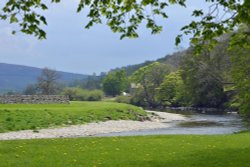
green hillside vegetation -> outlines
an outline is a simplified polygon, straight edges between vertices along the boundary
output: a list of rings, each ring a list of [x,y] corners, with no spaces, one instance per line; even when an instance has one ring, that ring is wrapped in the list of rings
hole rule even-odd
[[[126,137],[101,137],[95,138],[51,139],[27,140],[4,141],[0,141],[0,157],[1,167],[17,166],[21,167],[28,166],[38,167],[37,166],[55,167],[64,166],[71,167],[75,166],[98,167],[150,167],[154,166],[165,167],[202,167],[249,167],[250,141],[250,133],[241,133],[243,134],[221,135],[176,135],[154,136]]]
[[[142,118],[142,117],[146,117],[146,113],[141,109],[135,106],[130,105],[126,104],[122,104],[111,102],[72,102],[69,104],[0,104],[0,132],[14,131],[30,129],[48,128],[49,127],[62,126],[80,124],[84,124],[90,122],[94,122],[112,120],[127,120],[129,119],[134,120],[138,120]]]
[[[179,51],[172,54],[169,54],[165,56],[154,61],[146,61],[143,63],[133,65],[129,65],[124,67],[118,68],[112,70],[110,71],[125,70],[127,74],[127,75],[131,75],[136,71],[142,67],[149,65],[155,62],[159,62],[165,64],[166,64],[176,69],[180,66],[181,61],[188,51],[189,50],[182,50],[184,51]]]
[[[198,52],[192,46],[188,49],[163,58],[153,62],[126,67],[121,69],[127,71],[130,84],[134,86],[129,89],[130,96],[117,98],[117,102],[123,102],[151,108],[163,108],[167,106],[174,107],[187,106],[209,108],[218,108],[224,110],[240,110],[240,113],[245,116],[250,117],[250,86],[250,77],[249,72],[250,56],[249,39],[244,37],[245,33],[249,32],[249,28],[243,26],[236,32],[226,34],[217,39],[217,42],[212,49],[209,45],[204,45],[202,51]],[[243,40],[247,41],[239,46],[229,44],[236,43]],[[163,72],[162,68],[163,64],[167,67],[164,67],[166,72]],[[135,70],[131,75],[129,74],[134,70]]]

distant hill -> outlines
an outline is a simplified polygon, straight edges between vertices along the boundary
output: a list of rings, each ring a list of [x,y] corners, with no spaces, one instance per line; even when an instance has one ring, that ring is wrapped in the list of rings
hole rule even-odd
[[[20,91],[26,88],[27,85],[30,84],[35,83],[38,76],[40,76],[42,69],[40,68],[31,67],[19,65],[0,63],[0,92],[11,91]],[[88,75],[77,74],[65,72],[58,71],[60,78],[61,82],[65,83],[66,84],[71,82],[75,80],[82,80],[87,79]]]
[[[42,69],[40,68],[31,67],[19,65],[8,64],[4,63],[0,63],[0,94],[1,92],[10,91],[20,91],[25,89],[28,84],[30,84],[35,83],[37,78],[41,73]],[[113,69],[111,71],[122,69],[125,69],[128,75],[130,75],[137,70],[142,67],[150,64],[156,61],[166,64],[168,64],[175,68],[179,67],[181,61],[186,54],[187,56],[188,48],[187,50],[176,52],[170,55],[166,55],[165,57],[158,59],[154,61],[146,61],[143,63],[132,65],[127,66],[119,68]],[[72,73],[58,71],[58,72],[61,77],[61,81],[66,84],[76,80],[83,80],[88,79],[89,75],[76,74]]]
[[[176,52],[170,55],[166,55],[165,57],[157,59],[158,60],[152,61],[146,61],[143,63],[133,65],[129,65],[124,67],[113,69],[111,71],[123,69],[127,72],[128,75],[130,75],[137,70],[142,67],[150,64],[157,61],[158,62],[170,65],[174,68],[178,68],[185,55],[187,55],[187,51],[188,52],[190,51],[187,49],[182,51]]]

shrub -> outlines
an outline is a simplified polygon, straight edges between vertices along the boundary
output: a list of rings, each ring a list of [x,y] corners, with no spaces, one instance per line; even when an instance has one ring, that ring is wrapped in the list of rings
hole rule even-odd
[[[103,92],[100,90],[87,90],[75,87],[71,88],[65,88],[62,93],[64,95],[70,96],[69,97],[69,99],[75,101],[100,101],[103,97]]]

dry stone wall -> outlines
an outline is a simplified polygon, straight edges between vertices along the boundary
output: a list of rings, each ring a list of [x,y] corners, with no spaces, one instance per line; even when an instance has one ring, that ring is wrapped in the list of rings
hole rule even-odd
[[[69,103],[69,99],[68,96],[52,95],[2,95],[4,96],[0,96],[0,104],[67,104]]]

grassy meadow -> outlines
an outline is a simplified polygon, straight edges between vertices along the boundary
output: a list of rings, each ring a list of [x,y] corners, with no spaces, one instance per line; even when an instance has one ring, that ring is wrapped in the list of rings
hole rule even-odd
[[[36,129],[67,125],[84,124],[84,123],[100,121],[113,120],[123,119],[124,120],[128,119],[135,120],[139,119],[147,114],[141,109],[131,105],[112,102],[72,102],[69,104],[0,104],[0,132],[14,131],[30,129]]]
[[[59,167],[63,166],[72,167],[131,167],[215,167],[249,167],[250,161],[250,133],[226,135],[173,135],[151,136],[123,137],[76,138],[66,139],[49,139],[27,140],[0,141],[0,166],[3,167],[15,166],[22,167],[26,166],[39,167]]]
[[[117,137],[97,137],[75,138],[42,139],[22,140],[12,140],[0,141],[0,167],[10,167],[14,166],[21,167],[27,166],[38,167],[60,167],[64,166],[71,167],[176,167],[249,167],[250,161],[250,131],[245,133],[226,135],[169,135],[147,136]],[[0,132],[23,130],[24,129],[34,129],[75,124],[83,124],[89,122],[110,120],[123,119],[130,119],[135,120],[147,115],[142,109],[131,105],[112,102],[73,102],[69,104],[0,104]]]

